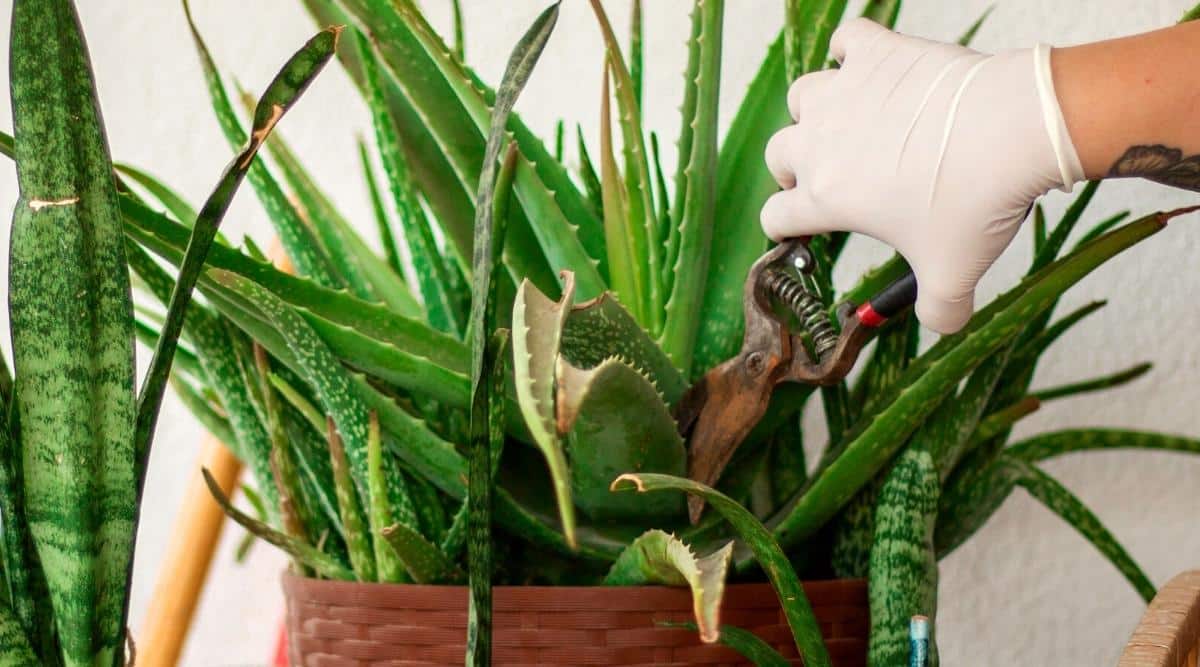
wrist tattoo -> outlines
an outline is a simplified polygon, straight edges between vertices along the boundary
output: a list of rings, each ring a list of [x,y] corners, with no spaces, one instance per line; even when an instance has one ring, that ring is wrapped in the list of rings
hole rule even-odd
[[[1200,191],[1200,155],[1195,155],[1184,158],[1181,149],[1170,148],[1161,144],[1132,146],[1113,164],[1108,173],[1108,177],[1139,177],[1175,187],[1196,191]]]

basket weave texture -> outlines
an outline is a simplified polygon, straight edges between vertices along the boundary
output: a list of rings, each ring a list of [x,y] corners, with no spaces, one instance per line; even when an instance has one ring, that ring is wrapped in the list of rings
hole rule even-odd
[[[493,664],[499,667],[606,665],[672,667],[750,665],[739,654],[722,646],[701,644],[693,630],[664,626],[660,623],[692,621],[692,600],[687,589],[648,587],[497,587],[494,591]],[[465,587],[373,584],[325,581],[300,577],[284,573],[290,665],[294,667],[459,667],[464,663],[468,592]],[[869,624],[866,581],[838,580],[803,584],[837,667],[865,666]],[[753,631],[798,665],[802,665],[773,589],[767,584],[739,584],[727,586],[720,622]]]

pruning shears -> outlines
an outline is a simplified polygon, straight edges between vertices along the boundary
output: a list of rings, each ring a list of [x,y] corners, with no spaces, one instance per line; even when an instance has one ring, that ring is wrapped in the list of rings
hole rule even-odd
[[[824,303],[805,285],[816,264],[805,237],[784,241],[761,256],[750,268],[744,287],[745,329],[742,348],[736,356],[711,369],[682,397],[675,411],[681,434],[690,437],[689,478],[710,486],[714,484],[740,444],[765,413],[775,386],[783,382],[831,385],[843,379],[851,369],[863,347],[880,326],[915,302],[917,291],[916,279],[911,270],[859,305],[844,303],[837,310],[837,328],[826,312]],[[704,501],[689,496],[689,514],[693,523],[698,521]]]

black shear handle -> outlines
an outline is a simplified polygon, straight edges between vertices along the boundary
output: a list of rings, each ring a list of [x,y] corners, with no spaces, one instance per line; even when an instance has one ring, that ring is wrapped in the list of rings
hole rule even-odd
[[[877,327],[915,303],[917,296],[917,285],[915,274],[910,270],[887,286],[872,298],[857,307],[856,314],[859,320],[865,325],[871,327]]]

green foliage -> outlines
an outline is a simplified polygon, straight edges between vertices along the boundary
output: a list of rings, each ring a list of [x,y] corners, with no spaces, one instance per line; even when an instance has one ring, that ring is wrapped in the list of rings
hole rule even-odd
[[[512,111],[553,28],[558,5],[546,9],[516,46],[498,87],[490,88],[465,61],[461,19],[455,17],[453,39],[442,39],[412,0],[301,0],[321,25],[345,24],[356,38],[336,51],[372,114],[372,143],[359,148],[375,219],[350,225],[281,140],[267,142],[274,164],[245,167],[300,275],[278,271],[254,251],[215,241],[196,284],[208,302],[182,320],[187,350],[175,378],[190,406],[248,462],[265,500],[269,525],[250,524],[318,577],[471,585],[470,663],[487,663],[492,582],[527,583],[545,576],[543,553],[570,568],[572,580],[600,584],[664,583],[694,588],[702,637],[713,640],[727,557],[744,575],[774,582],[808,665],[829,659],[797,578],[829,571],[870,576],[877,662],[901,655],[908,615],[935,612],[936,561],[972,535],[1020,485],[1083,534],[1145,594],[1150,585],[1126,552],[1080,502],[1034,465],[1062,453],[1119,447],[1198,453],[1196,441],[1172,436],[1091,428],[1047,434],[1008,447],[1011,425],[1053,398],[1111,389],[1150,370],[1142,365],[1111,376],[1037,390],[1030,385],[1040,356],[1103,303],[1051,318],[1061,295],[1098,266],[1160,230],[1179,210],[1125,222],[1128,212],[1084,223],[1097,184],[1089,184],[1058,222],[1036,206],[1034,259],[1027,279],[980,310],[964,331],[923,347],[915,317],[899,318],[880,333],[854,384],[823,388],[821,406],[831,434],[811,475],[798,425],[814,387],[782,386],[715,491],[686,481],[687,450],[671,415],[692,381],[739,349],[746,271],[769,244],[753,220],[776,185],[761,163],[767,138],[790,121],[784,98],[790,79],[828,63],[828,40],[847,4],[841,0],[794,0],[723,137],[718,131],[724,2],[697,0],[693,7],[674,180],[665,179],[655,134],[647,134],[640,114],[650,67],[641,47],[650,31],[635,0],[627,53],[598,1],[593,3],[604,44],[601,123],[591,150],[577,126],[577,169],[563,163],[561,122],[547,145]],[[193,216],[186,201],[147,173],[127,171],[138,188],[170,211],[160,215],[130,192],[118,198],[126,237],[171,266],[185,266]],[[859,303],[908,269],[898,255],[848,285],[833,285],[835,263],[852,245],[842,233],[812,239],[818,264],[812,286],[833,314],[844,303]],[[703,495],[718,511],[695,526],[686,524],[685,494],[612,494],[613,478]],[[7,569],[14,616],[35,640],[41,600],[36,577],[22,582]],[[166,302],[175,282],[140,248],[128,260],[150,292]],[[229,138],[241,131],[212,61],[201,51],[214,108]],[[18,521],[4,535],[5,564],[35,557]],[[730,630],[722,640],[767,665],[776,659],[752,635]],[[863,14],[889,26],[896,20],[899,1],[871,1]],[[0,493],[0,513],[20,515],[28,496]],[[289,474],[271,470],[271,442],[288,449]],[[270,357],[264,365],[245,362],[251,339]],[[354,227],[378,236],[384,252],[374,255]],[[15,459],[0,478],[21,476]]]

